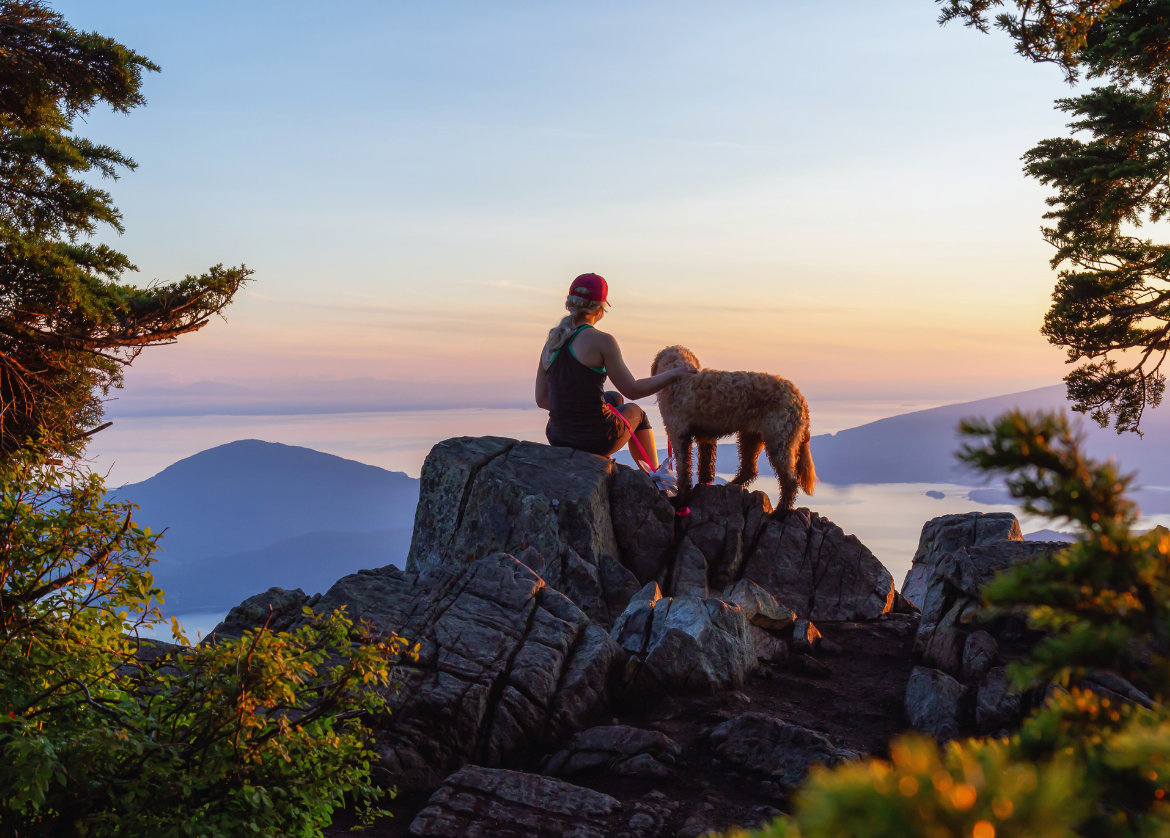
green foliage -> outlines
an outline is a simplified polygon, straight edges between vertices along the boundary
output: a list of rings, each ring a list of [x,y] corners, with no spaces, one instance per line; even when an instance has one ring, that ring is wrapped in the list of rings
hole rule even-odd
[[[995,25],[1015,41],[1017,53],[1033,61],[1059,64],[1070,82],[1077,79],[1082,57],[1092,38],[1094,43],[1100,43],[1101,21],[1113,21],[1115,13],[1125,0],[1014,0],[1010,3],[1003,0],[935,0],[944,8],[938,21],[942,24],[957,20],[986,34],[990,29],[988,14],[994,8],[1015,7],[1015,12],[1005,11],[995,16]]]
[[[1041,331],[1054,344],[1064,347],[1069,363],[1083,362],[1065,378],[1070,398],[1104,427],[1113,422],[1118,431],[1138,431],[1145,408],[1159,406],[1165,390],[1164,362],[1170,347],[1170,246],[1138,235],[1141,226],[1163,221],[1170,209],[1170,0],[945,0],[941,21],[960,20],[985,32],[989,28],[988,13],[993,7],[1016,7],[997,16],[996,25],[1015,40],[1017,51],[1032,60],[1059,64],[1071,83],[1084,69],[1088,78],[1108,81],[1076,97],[1058,100],[1057,107],[1072,116],[1073,136],[1044,140],[1024,155],[1026,173],[1054,189],[1042,234],[1055,249],[1052,267],[1068,266],[1059,272],[1051,306]]]
[[[1095,463],[1084,457],[1063,416],[1008,413],[993,424],[969,421],[961,424],[963,434],[987,438],[985,445],[965,448],[961,459],[983,470],[1009,473],[1008,487],[1028,511],[1077,525],[1087,536],[1060,553],[1022,565],[992,582],[984,591],[985,598],[997,607],[1025,609],[1033,626],[1050,633],[1033,651],[1033,665],[1019,676],[1024,681],[1034,678],[1066,680],[1088,668],[1106,667],[1162,693],[1167,685],[1170,625],[1170,534],[1161,529],[1137,537],[1130,533],[1138,518],[1138,508],[1123,495],[1133,477],[1120,475],[1114,462]]]
[[[912,736],[893,742],[889,758],[814,772],[797,797],[793,815],[759,831],[731,833],[746,838],[903,838],[1006,838],[1010,836],[1084,836],[1092,838],[1131,838],[1170,834],[1170,714],[1160,700],[1170,692],[1170,662],[1166,640],[1170,623],[1170,533],[1162,527],[1143,536],[1131,533],[1138,509],[1123,495],[1132,480],[1113,465],[1086,459],[1064,415],[1010,413],[993,422],[966,421],[961,432],[982,442],[965,445],[960,458],[984,471],[1004,473],[1009,489],[1030,511],[1082,529],[1085,537],[1061,553],[1012,567],[982,590],[989,613],[1023,612],[1032,627],[1047,631],[1026,665],[1013,667],[1017,687],[1052,682],[1046,702],[1009,740],[971,740],[949,743],[941,752],[934,742]],[[1078,676],[1095,667],[1117,671],[1158,697],[1150,710],[1072,686]]]
[[[126,272],[136,270],[124,254],[88,240],[102,223],[122,232],[120,216],[108,193],[85,181],[86,174],[115,178],[121,169],[134,169],[134,162],[116,150],[74,135],[74,121],[101,103],[123,113],[145,102],[141,92],[142,73],[159,69],[150,61],[109,38],[75,30],[38,0],[0,0],[0,453],[11,452],[35,438],[74,454],[84,442],[83,431],[97,423],[103,413],[100,397],[121,384],[121,371],[145,346],[173,342],[179,335],[199,329],[224,309],[251,273],[244,267],[226,269],[221,265],[179,282],[138,287],[121,281]]]
[[[381,794],[369,781],[372,759],[361,717],[382,711],[393,662],[405,651],[401,639],[374,635],[339,612],[318,616],[308,610],[300,628],[280,634],[261,628],[239,640],[191,649],[141,641],[140,630],[160,620],[150,566],[158,536],[134,522],[132,505],[106,502],[102,480],[76,467],[56,469],[52,453],[78,454],[102,413],[101,396],[121,383],[121,371],[146,346],[170,342],[201,327],[228,305],[251,271],[220,266],[178,282],[137,287],[121,279],[135,268],[124,254],[89,239],[103,223],[121,233],[121,218],[108,193],[87,182],[86,176],[113,177],[136,164],[118,151],[75,135],[73,122],[101,104],[123,113],[142,104],[142,74],[159,68],[112,39],[75,30],[38,0],[0,0],[0,838],[31,835],[156,836],[319,835],[336,807],[354,802],[372,807]]]
[[[106,502],[100,478],[55,470],[27,451],[0,468],[0,836],[40,834],[154,836],[316,835],[345,800],[374,802],[380,793],[368,781],[372,755],[359,716],[382,709],[392,663],[405,650],[399,638],[378,638],[340,613],[315,615],[307,609],[304,625],[289,634],[260,629],[239,640],[191,649],[155,647],[138,639],[139,629],[160,619],[150,600],[161,599],[148,570],[158,537],[134,522],[132,505]]]
[[[942,754],[934,741],[908,735],[891,744],[891,760],[851,764],[832,771],[816,769],[796,800],[797,817],[779,821],[766,830],[730,834],[774,838],[842,838],[846,836],[901,836],[905,838],[940,838],[947,836],[1058,838],[1075,835],[1072,827],[1086,808],[1074,793],[1079,775],[1071,759],[1064,758],[1040,767],[1014,760],[1009,744],[996,740],[949,745]]]

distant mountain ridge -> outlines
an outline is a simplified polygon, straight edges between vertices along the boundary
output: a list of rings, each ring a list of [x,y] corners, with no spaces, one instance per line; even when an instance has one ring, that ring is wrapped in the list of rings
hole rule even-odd
[[[828,435],[814,436],[811,444],[819,478],[833,484],[913,482],[970,482],[972,477],[954,457],[961,444],[958,429],[959,420],[969,417],[993,418],[1013,407],[1029,411],[1063,409],[1069,412],[1084,433],[1088,454],[1098,458],[1115,457],[1126,471],[1139,471],[1141,484],[1170,487],[1170,409],[1148,410],[1143,419],[1144,438],[1133,434],[1119,435],[1109,429],[1102,429],[1086,417],[1071,412],[1063,384],[904,414]]]
[[[177,462],[147,480],[113,490],[110,496],[140,505],[136,518],[157,532],[165,529],[158,561],[153,568],[157,584],[167,593],[167,610],[230,606],[271,585],[310,586],[365,568],[404,563],[418,497],[418,479],[311,449],[255,440],[241,440],[207,450]],[[315,576],[318,563],[324,572]]]

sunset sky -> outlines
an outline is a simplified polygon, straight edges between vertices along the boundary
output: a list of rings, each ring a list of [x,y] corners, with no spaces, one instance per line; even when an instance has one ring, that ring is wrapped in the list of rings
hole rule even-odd
[[[812,397],[966,399],[1057,383],[1066,370],[1062,353],[1037,334],[1054,280],[1039,232],[1046,191],[1021,175],[1020,156],[1040,139],[1065,132],[1052,99],[1069,94],[1056,69],[1024,63],[1003,38],[936,24],[937,7],[928,0],[869,2],[289,2],[70,0],[52,3],[73,25],[115,37],[162,65],[145,83],[149,105],[127,116],[94,113],[80,132],[129,153],[141,166],[110,187],[125,216],[125,236],[103,235],[140,265],[142,282],[202,272],[215,263],[248,264],[257,277],[222,321],[172,347],[147,351],[127,378],[131,387],[208,381],[262,387],[312,387],[290,379],[387,379],[407,403],[442,390],[444,404],[479,404],[488,390],[525,403],[544,334],[559,318],[568,281],[583,270],[609,279],[613,309],[602,326],[617,336],[637,376],[663,344],[685,343],[710,367],[763,369],[790,377]]]

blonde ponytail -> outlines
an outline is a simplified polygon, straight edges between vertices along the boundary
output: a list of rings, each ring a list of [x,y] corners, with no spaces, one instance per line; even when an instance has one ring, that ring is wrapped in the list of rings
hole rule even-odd
[[[575,321],[577,317],[598,311],[604,312],[604,304],[574,295],[569,295],[566,300],[565,306],[569,313],[554,328],[550,330],[542,353],[541,362],[546,370],[551,366],[554,353],[561,348],[576,330]]]

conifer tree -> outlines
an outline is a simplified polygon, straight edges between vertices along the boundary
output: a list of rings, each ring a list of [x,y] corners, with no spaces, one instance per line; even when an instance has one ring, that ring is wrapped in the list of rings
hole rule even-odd
[[[306,608],[298,629],[280,633],[262,625],[239,639],[191,648],[176,621],[171,624],[177,647],[152,647],[138,636],[160,625],[162,596],[149,571],[160,536],[135,520],[133,504],[109,500],[102,480],[75,461],[64,467],[55,453],[79,453],[102,408],[100,397],[142,349],[199,329],[228,305],[250,271],[219,266],[171,284],[138,287],[122,280],[133,267],[126,256],[91,239],[102,224],[121,232],[121,220],[109,194],[84,180],[95,173],[110,177],[135,166],[125,154],[75,135],[74,121],[101,104],[122,112],[142,104],[142,73],[158,69],[150,61],[109,38],[78,31],[38,0],[0,0],[0,838],[47,836],[320,836],[337,808],[383,797],[370,778],[375,755],[362,719],[383,712],[393,663],[408,652],[400,640],[349,620],[342,610],[319,615]]]
[[[1081,362],[1065,379],[1070,399],[1105,427],[1112,422],[1118,431],[1139,431],[1144,409],[1159,406],[1165,390],[1165,362],[1170,346],[1170,245],[1149,237],[1144,230],[1165,220],[1170,209],[1170,1],[1156,0],[938,0],[944,4],[941,22],[959,20],[984,32],[991,28],[991,10],[1002,7],[993,24],[1014,39],[1018,53],[1030,60],[1059,65],[1070,83],[1083,77],[1101,82],[1082,94],[1058,100],[1057,107],[1072,117],[1073,136],[1044,140],[1024,155],[1026,173],[1054,189],[1042,236],[1055,247],[1052,267],[1060,269],[1051,307],[1041,330],[1051,343],[1065,348],[1069,363]]]
[[[226,269],[221,266],[177,282],[140,287],[123,281],[135,269],[127,256],[90,238],[103,226],[122,232],[121,216],[108,193],[83,180],[86,174],[113,178],[136,164],[122,153],[74,134],[75,122],[101,104],[123,113],[144,103],[141,75],[158,69],[152,62],[112,39],[76,30],[39,0],[0,0],[0,454],[9,454],[32,440],[49,440],[56,449],[73,453],[102,415],[101,395],[121,384],[122,369],[146,346],[174,341],[181,334],[197,330],[225,308],[251,272],[243,267]]]

